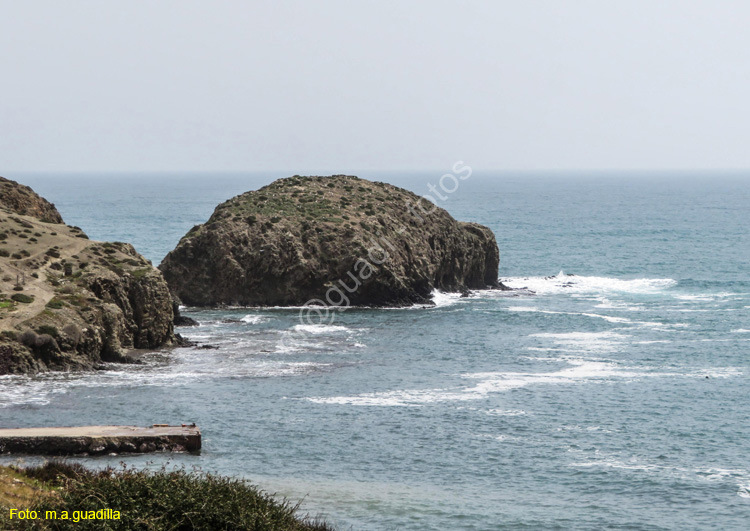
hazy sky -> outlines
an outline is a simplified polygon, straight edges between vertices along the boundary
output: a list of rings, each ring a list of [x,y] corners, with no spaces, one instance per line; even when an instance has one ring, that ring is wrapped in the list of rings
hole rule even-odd
[[[713,0],[471,1],[162,1],[0,1],[0,176],[23,170],[249,170],[282,169],[304,174],[383,169],[448,169],[459,159],[477,168],[515,169],[750,168],[750,2]]]

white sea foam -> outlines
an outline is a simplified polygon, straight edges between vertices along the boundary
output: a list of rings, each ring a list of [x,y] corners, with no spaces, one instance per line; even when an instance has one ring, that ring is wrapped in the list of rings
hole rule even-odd
[[[659,465],[642,463],[634,459],[627,461],[610,458],[589,461],[572,463],[568,466],[578,468],[586,468],[599,467],[620,469],[647,472],[657,471],[665,467]]]
[[[672,296],[676,299],[689,302],[711,302],[720,299],[742,300],[742,298],[736,298],[737,293],[725,292],[719,292],[721,293],[701,294],[675,294]]]
[[[275,345],[274,351],[279,354],[287,354],[304,351],[308,346],[305,342],[297,340],[287,336],[283,336],[279,342]]]
[[[714,295],[702,295],[680,294],[675,294],[673,297],[678,300],[690,302],[709,302],[714,300]]]
[[[676,466],[659,463],[647,462],[638,457],[620,458],[615,456],[599,454],[587,461],[570,463],[568,466],[576,468],[593,468],[597,467],[623,470],[654,475],[676,478],[685,481],[731,482],[738,486],[737,495],[746,498],[750,498],[750,471],[743,469],[733,469],[710,467],[692,467]]]
[[[519,440],[519,438],[518,437],[505,434],[502,434],[495,436],[494,439],[501,442],[506,441],[512,441]]]
[[[555,429],[555,431],[562,432],[566,432],[570,431],[575,432],[592,432],[611,433],[617,431],[599,426],[588,426],[584,427],[579,425],[564,425]]]
[[[696,367],[684,374],[701,377],[702,376],[708,376],[712,378],[731,378],[741,376],[744,374],[744,369],[739,367],[721,367],[703,368]]]
[[[509,410],[493,409],[489,409],[484,412],[488,415],[493,416],[507,416],[512,417],[519,416],[523,416],[527,415],[527,412],[523,410]]]
[[[463,378],[478,381],[475,385],[463,388],[408,390],[401,390],[361,394],[352,396],[318,397],[306,398],[312,402],[322,404],[333,404],[363,406],[420,406],[432,403],[477,400],[492,394],[505,392],[534,384],[569,384],[581,381],[606,381],[615,378],[631,378],[649,375],[646,373],[622,371],[614,363],[576,359],[567,359],[566,362],[572,366],[550,373],[490,372],[463,374]]]
[[[267,316],[248,314],[241,318],[240,321],[250,324],[258,324],[266,322],[270,320]]]
[[[312,325],[298,324],[293,327],[293,330],[297,332],[301,332],[318,335],[322,334],[333,333],[346,332],[350,330],[344,326],[332,325],[326,325],[316,324]]]
[[[440,308],[444,307],[451,306],[461,301],[462,297],[460,293],[455,293],[443,292],[435,289],[432,293],[432,299],[434,303],[434,308]],[[420,307],[423,305],[416,305]]]
[[[593,299],[599,302],[595,307],[601,309],[609,309],[621,311],[629,311],[634,312],[643,311],[644,309],[643,305],[635,304],[631,302],[617,301],[613,301],[605,297],[596,297]]]
[[[686,328],[690,326],[685,323],[665,323],[650,321],[643,321],[620,317],[590,313],[581,313],[580,315],[586,316],[592,318],[602,319],[608,322],[616,324],[624,324],[663,330],[667,330],[675,328]]]
[[[734,367],[709,369],[697,367],[680,372],[658,372],[647,366],[628,367],[609,360],[562,356],[555,358],[533,358],[537,361],[546,361],[558,363],[565,363],[569,366],[554,372],[487,372],[462,374],[461,378],[477,381],[474,385],[466,387],[408,390],[398,390],[361,394],[349,396],[319,397],[310,397],[305,399],[315,403],[363,406],[387,406],[418,407],[433,403],[460,402],[483,399],[493,394],[506,392],[532,385],[548,385],[594,383],[604,383],[618,381],[633,381],[645,378],[703,378],[707,376],[714,378],[729,378],[743,375],[743,369]],[[487,414],[505,415],[526,414],[521,411],[488,410]],[[548,334],[552,336],[561,336],[567,334]]]
[[[581,313],[579,314],[588,317],[602,319],[606,321],[611,323],[624,324],[631,324],[635,322],[628,318],[605,315],[590,313]],[[651,324],[660,324],[658,323],[654,323],[638,322],[638,324],[650,325]]]
[[[690,326],[684,323],[664,323],[649,321],[634,320],[629,318],[593,313],[585,312],[565,312],[549,310],[542,310],[536,307],[530,306],[511,306],[506,309],[512,312],[529,312],[546,314],[569,315],[575,315],[604,320],[614,324],[623,324],[650,328],[662,330],[668,330],[674,328],[685,328]]]
[[[80,389],[94,389],[98,388],[115,389],[141,387],[161,387],[165,388],[188,385],[200,381],[242,378],[260,378],[302,375],[328,369],[333,364],[316,362],[273,360],[254,357],[244,350],[235,352],[219,351],[202,351],[186,348],[173,350],[169,362],[163,361],[163,353],[144,357],[145,364],[126,366],[119,364],[106,364],[105,369],[91,373],[73,373],[53,372],[31,377],[27,376],[0,377],[0,408],[23,405],[46,405],[56,400],[55,395],[65,394]]]
[[[733,333],[750,333],[750,329],[745,329],[739,328],[741,329],[736,329],[730,331]]]
[[[613,331],[608,331],[604,332],[579,332],[557,333],[541,333],[533,334],[529,337],[536,337],[546,339],[551,339],[554,344],[564,347],[577,352],[612,352],[620,349],[620,342],[630,336],[621,334]]]
[[[282,354],[309,351],[329,351],[335,346],[337,352],[342,352],[342,346],[346,351],[350,348],[363,348],[367,346],[363,343],[352,341],[356,338],[359,339],[359,333],[366,330],[366,328],[350,328],[338,325],[309,325],[297,324],[290,329],[282,331],[279,338],[274,347],[275,352]]]
[[[563,293],[578,294],[622,293],[637,294],[657,293],[677,284],[673,279],[660,279],[646,278],[626,280],[607,277],[568,275],[561,271],[557,275],[546,277],[513,277],[501,280],[505,285],[517,289],[526,288],[542,295]]]

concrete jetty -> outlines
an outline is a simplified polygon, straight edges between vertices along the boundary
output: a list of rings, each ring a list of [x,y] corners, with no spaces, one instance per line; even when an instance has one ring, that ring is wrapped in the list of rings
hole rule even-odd
[[[63,455],[94,455],[130,453],[144,453],[160,451],[181,451],[198,452],[201,447],[201,431],[194,425],[171,426],[163,424],[156,424],[149,427],[123,426],[94,426],[0,429],[0,454]]]

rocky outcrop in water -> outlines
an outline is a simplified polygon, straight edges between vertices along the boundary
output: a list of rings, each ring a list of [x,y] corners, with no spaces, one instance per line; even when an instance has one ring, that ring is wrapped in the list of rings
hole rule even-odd
[[[429,302],[432,290],[458,291],[499,287],[498,278],[499,253],[493,232],[480,224],[458,222],[446,211],[408,191],[382,182],[370,182],[353,176],[337,175],[330,177],[293,177],[279,180],[263,188],[237,196],[218,206],[208,221],[190,230],[159,266],[173,293],[185,304],[197,306],[234,305],[256,306],[297,305],[316,299],[328,305],[390,306]]]
[[[160,272],[128,244],[90,241],[80,228],[65,225],[53,206],[26,187],[4,179],[0,199],[0,374],[32,372],[51,369],[89,369],[103,361],[129,361],[127,354],[130,349],[151,349],[174,342],[172,300],[169,289]]]

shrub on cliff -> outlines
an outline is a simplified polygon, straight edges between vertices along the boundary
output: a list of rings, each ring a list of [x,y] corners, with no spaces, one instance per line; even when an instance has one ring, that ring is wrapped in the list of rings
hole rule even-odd
[[[64,511],[96,511],[107,509],[120,512],[121,520],[33,520],[20,523],[10,529],[77,531],[110,529],[163,531],[180,529],[199,531],[229,530],[320,531],[333,531],[332,526],[295,515],[297,508],[286,501],[279,501],[241,480],[216,475],[182,470],[168,471],[164,469],[155,472],[125,468],[90,471],[82,467],[53,461],[43,466],[24,470],[26,475],[51,485],[62,485],[58,496],[41,498],[32,508],[43,516],[48,510],[60,514]]]

